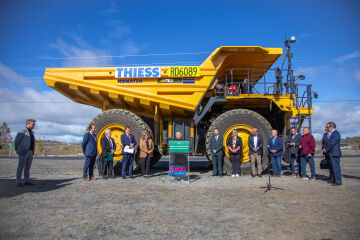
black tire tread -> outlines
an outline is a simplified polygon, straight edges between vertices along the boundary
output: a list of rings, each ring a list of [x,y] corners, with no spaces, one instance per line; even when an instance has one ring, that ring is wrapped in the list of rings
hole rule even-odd
[[[116,122],[115,118],[119,118],[120,115],[122,117],[120,118],[128,119],[128,121],[132,121],[134,123],[131,125],[135,125],[139,133],[146,131],[153,137],[153,133],[150,127],[137,115],[127,110],[121,109],[112,109],[103,112],[99,114],[92,119],[89,124],[93,124],[96,126],[106,119],[113,118],[114,118],[114,123]],[[141,165],[138,157],[138,153],[135,156],[135,164],[134,162],[135,169],[140,169]],[[155,154],[154,152],[154,156],[151,163],[154,164],[161,158],[161,154]],[[97,135],[101,129],[97,129],[95,133]],[[139,142],[140,136],[134,136],[136,137],[138,142]]]
[[[207,155],[209,161],[211,162],[210,155],[211,157],[210,140],[210,139],[214,130],[217,126],[220,126],[223,121],[229,117],[235,115],[248,115],[258,119],[263,124],[265,128],[271,130],[272,128],[268,121],[261,115],[251,110],[245,109],[235,109],[225,112],[219,116],[213,121],[208,130],[206,136],[206,157]],[[263,139],[264,143],[264,155],[267,148],[265,141],[267,141],[267,139]],[[232,170],[230,169],[225,169],[225,165],[224,168],[224,172],[226,173],[230,173],[228,172]],[[226,155],[223,156],[226,157]],[[266,166],[267,168],[267,163]]]

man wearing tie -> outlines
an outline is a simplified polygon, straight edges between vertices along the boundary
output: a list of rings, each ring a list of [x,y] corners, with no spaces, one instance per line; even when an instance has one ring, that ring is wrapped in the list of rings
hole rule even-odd
[[[300,160],[299,155],[299,148],[301,136],[300,135],[295,127],[292,127],[291,130],[291,134],[287,137],[286,144],[287,148],[290,148],[291,158],[291,165],[290,163],[292,173],[291,177],[296,177],[300,178],[301,174]],[[295,166],[295,165],[295,161],[297,164],[297,172]]]
[[[223,146],[223,141],[222,137],[219,136],[219,131],[216,127],[214,130],[214,136],[211,137],[210,142],[210,146],[212,159],[213,167],[213,176],[217,176],[218,174],[221,178],[223,174],[222,169]]]
[[[82,143],[82,149],[86,158],[85,163],[83,169],[83,178],[85,181],[96,180],[96,178],[94,178],[93,171],[94,166],[97,154],[97,142],[96,135],[93,133],[97,130],[94,124],[90,124],[88,129],[90,130],[84,135],[84,137]],[[89,177],[88,179],[88,175],[89,173]]]
[[[328,122],[325,126],[325,131],[323,135],[322,142],[322,148],[324,156],[328,164],[329,168],[329,175],[328,180],[332,181],[332,182],[334,181],[333,174],[332,166],[331,161],[328,154],[324,152],[325,148],[325,145],[328,139],[329,127]]]
[[[133,163],[134,159],[135,147],[137,143],[134,136],[130,132],[130,127],[126,125],[125,130],[125,134],[121,135],[121,142],[123,146],[122,151],[123,158],[122,163],[122,178],[125,179],[126,177],[126,168],[128,164],[129,166],[129,177],[133,179]],[[123,150],[126,149],[125,151]]]
[[[114,140],[115,139],[111,138],[111,131],[112,130],[108,129],[105,131],[105,135],[101,140],[102,151],[101,156],[103,160],[103,165],[102,174],[104,179],[106,179],[106,171],[107,173],[107,177],[109,178],[113,178],[113,173],[112,175],[113,169],[113,160],[111,159],[109,159],[109,155],[113,155],[116,149],[116,145]]]
[[[252,177],[258,176],[259,177],[263,177],[261,176],[262,170],[262,153],[263,143],[261,135],[258,134],[258,130],[257,128],[253,128],[251,137],[249,135],[248,141],[249,153],[252,169]],[[256,163],[257,165],[257,172],[256,169]]]
[[[327,140],[325,144],[325,149],[323,150],[326,155],[327,153],[329,157],[331,162],[334,181],[333,179],[333,186],[337,186],[342,184],[342,180],[340,164],[340,158],[342,155],[340,148],[340,143],[341,137],[340,133],[336,130],[336,125],[333,121],[328,123],[329,127],[329,131],[327,136]]]

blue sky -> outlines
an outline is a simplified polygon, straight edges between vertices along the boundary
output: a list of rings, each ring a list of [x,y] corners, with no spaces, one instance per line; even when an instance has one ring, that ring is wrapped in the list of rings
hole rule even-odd
[[[297,36],[297,43],[293,45],[294,59],[293,65],[297,73],[306,74],[305,82],[313,84],[313,89],[319,93],[319,101],[337,101],[335,102],[317,102],[315,106],[314,123],[314,132],[318,135],[322,132],[324,121],[335,120],[345,136],[360,135],[358,128],[360,116],[359,101],[340,101],[345,100],[360,100],[360,1],[354,1],[225,1],[67,1],[35,1],[27,0],[19,1],[1,0],[0,8],[0,100],[25,100],[23,102],[68,101],[45,85],[42,79],[45,67],[83,66],[109,66],[148,64],[186,65],[199,64],[217,47],[223,45],[248,45],[268,47],[284,47],[284,34]],[[25,117],[33,117],[39,119],[37,131],[41,137],[69,141],[78,141],[86,125],[100,110],[76,104],[16,103],[0,102],[3,109],[0,121],[7,121],[14,132],[22,128]],[[146,55],[157,53],[199,53],[167,56],[151,56],[113,57],[97,58],[97,56]],[[82,116],[75,116],[78,112]]]

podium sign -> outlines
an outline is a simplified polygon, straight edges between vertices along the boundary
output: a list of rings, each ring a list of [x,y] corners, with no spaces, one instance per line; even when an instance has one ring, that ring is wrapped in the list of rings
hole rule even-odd
[[[169,153],[189,153],[189,141],[169,141]]]
[[[170,157],[169,162],[169,176],[171,176],[175,178],[171,180],[170,179],[169,183],[175,184],[188,184],[190,183],[189,172],[190,167],[188,158],[189,152],[189,141],[169,141],[169,153]]]

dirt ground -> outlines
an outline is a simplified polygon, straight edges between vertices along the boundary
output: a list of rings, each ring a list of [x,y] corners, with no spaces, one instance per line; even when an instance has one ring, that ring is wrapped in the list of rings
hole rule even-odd
[[[12,159],[0,159],[0,239],[360,239],[360,158],[343,158],[341,162],[343,178],[343,185],[334,187],[325,180],[329,170],[320,170],[316,161],[318,180],[298,180],[287,175],[271,180],[272,186],[278,188],[265,192],[267,177],[253,179],[249,175],[238,178],[224,177],[213,177],[206,167],[197,166],[191,174],[191,185],[176,185],[168,183],[166,163],[160,164],[154,170],[154,175],[149,179],[137,178],[124,180],[120,178],[85,182],[81,178],[82,160],[60,160],[34,159],[31,175],[37,185],[15,188],[15,174],[18,160]]]

